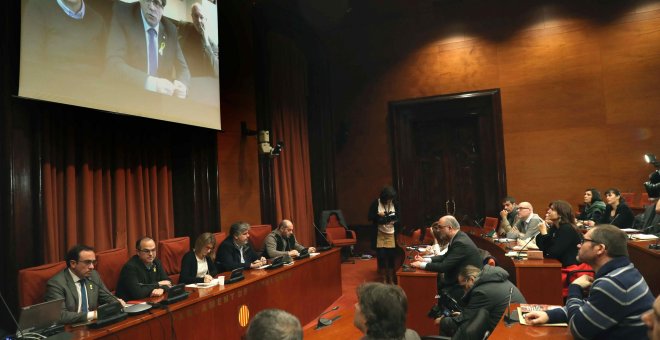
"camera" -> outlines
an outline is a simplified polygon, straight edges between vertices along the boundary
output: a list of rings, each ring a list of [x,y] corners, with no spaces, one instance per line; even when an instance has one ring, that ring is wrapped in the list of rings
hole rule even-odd
[[[440,296],[436,296],[438,299],[438,303],[432,307],[428,314],[429,317],[434,319],[438,318],[442,316],[448,317],[457,312],[462,312],[462,309],[456,300],[443,291]]]

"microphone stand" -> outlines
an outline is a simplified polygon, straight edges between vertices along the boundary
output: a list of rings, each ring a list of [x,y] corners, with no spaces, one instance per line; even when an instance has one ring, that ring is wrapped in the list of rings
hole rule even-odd
[[[511,327],[511,325],[517,321],[519,320],[516,318],[515,319],[511,317],[511,308],[510,310],[512,295],[513,291],[513,287],[511,287],[510,290],[507,308],[506,314],[503,318],[507,327]]]
[[[328,240],[323,234],[323,232],[316,226],[314,222],[312,222],[313,226],[319,233],[321,237],[325,240],[327,245],[327,249],[324,248],[326,247],[317,247],[317,250],[320,251],[330,249],[332,246]]]
[[[10,308],[6,302],[6,301],[1,293],[0,292],[0,297],[10,316],[17,328],[16,331],[16,336],[20,338],[26,336],[37,335],[37,333],[34,333],[30,332],[24,333],[19,324],[15,318]]]
[[[516,260],[522,260],[521,252],[526,248],[529,244],[540,232],[538,232],[536,233],[530,237],[530,238],[525,244],[518,252],[517,257],[516,255]]]

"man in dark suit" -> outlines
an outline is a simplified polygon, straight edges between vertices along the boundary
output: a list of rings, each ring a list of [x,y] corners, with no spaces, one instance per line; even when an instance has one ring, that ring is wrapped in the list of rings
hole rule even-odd
[[[171,286],[171,282],[160,262],[156,257],[156,246],[154,240],[148,237],[144,237],[136,242],[137,255],[134,255],[122,268],[117,286],[117,296],[127,300],[133,300],[146,298],[152,296],[162,296],[166,290]]]
[[[454,216],[447,215],[440,218],[437,224],[432,227],[432,231],[438,242],[444,244],[448,243],[448,249],[445,255],[441,255],[429,258],[424,258],[418,255],[415,258],[415,262],[411,263],[411,266],[422,269],[439,273],[444,273],[444,275],[438,275],[438,292],[445,291],[458,302],[463,295],[463,288],[459,285],[458,276],[461,269],[468,265],[482,268],[482,260],[479,250],[467,234],[460,231],[460,225]]]
[[[178,41],[176,26],[169,19],[162,16],[167,0],[142,0],[130,4],[117,1],[113,7],[113,16],[111,21],[106,53],[108,77],[118,77],[123,81],[131,83],[140,88],[167,95],[175,95],[180,98],[186,98],[190,77],[190,73]]]
[[[98,306],[103,304],[117,301],[117,299],[109,294],[97,271],[94,270],[96,263],[95,253],[93,248],[83,245],[76,245],[67,252],[66,257],[67,268],[50,279],[47,283],[47,289],[45,297],[46,302],[64,298],[64,303],[61,315],[61,322],[69,324],[93,320],[97,318],[96,310]]]
[[[265,257],[259,257],[248,242],[250,224],[240,221],[231,225],[228,236],[218,247],[216,254],[216,266],[220,272],[229,271],[239,268],[248,269],[261,267],[267,263]]]

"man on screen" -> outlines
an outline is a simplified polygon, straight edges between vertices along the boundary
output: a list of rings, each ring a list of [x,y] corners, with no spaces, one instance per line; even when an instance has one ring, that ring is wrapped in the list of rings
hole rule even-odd
[[[183,23],[180,28],[180,43],[192,77],[213,77],[217,78],[219,75],[219,52],[217,43],[211,38],[209,30],[210,28],[206,26],[207,20],[207,16],[206,11],[200,3],[194,3],[191,8],[192,24],[188,23]]]
[[[60,86],[60,81],[72,78],[78,79],[85,77],[95,79],[100,75],[103,69],[103,53],[105,46],[106,26],[100,14],[82,0],[45,0],[41,1],[30,1],[25,6],[22,18],[22,51],[21,73],[31,82],[59,84],[54,86]]]
[[[130,4],[117,1],[113,7],[113,16],[111,22],[106,51],[107,69],[109,77],[117,77],[121,80],[147,90],[170,96],[174,95],[180,98],[186,98],[190,76],[187,64],[178,42],[176,26],[167,18],[162,17],[167,0],[141,0]]]

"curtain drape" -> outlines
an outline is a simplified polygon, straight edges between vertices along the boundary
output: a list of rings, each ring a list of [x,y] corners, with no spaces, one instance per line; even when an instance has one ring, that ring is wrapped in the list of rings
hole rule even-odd
[[[95,119],[78,120],[72,115],[54,115],[44,115],[41,121],[42,138],[40,142],[41,191],[44,235],[44,262],[61,261],[68,248],[79,243],[95,247],[97,251],[113,248],[126,248],[132,253],[136,239],[146,235],[158,240],[173,237],[174,233],[173,217],[171,159],[168,133],[157,128],[157,124],[150,128],[141,124],[109,127]]]
[[[274,191],[275,199],[275,210],[278,221],[282,219],[291,219],[296,227],[296,238],[303,244],[309,245],[314,244],[313,212],[308,135],[307,104],[307,62],[303,54],[290,39],[272,32],[268,37],[268,43],[270,59],[270,75],[269,86],[271,98],[270,102],[272,117],[271,144],[282,140],[285,146],[283,151],[279,157],[273,160]]]

